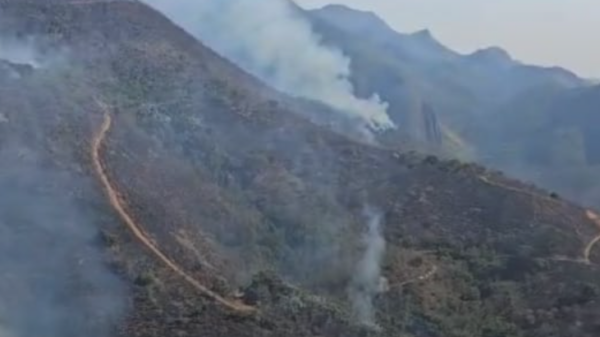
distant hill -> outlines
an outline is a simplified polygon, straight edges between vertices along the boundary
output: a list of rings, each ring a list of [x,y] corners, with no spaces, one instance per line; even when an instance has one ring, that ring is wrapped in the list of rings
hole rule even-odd
[[[413,139],[428,139],[422,123],[426,107],[436,115],[437,127],[443,134],[441,152],[452,157],[469,158],[506,171],[516,176],[559,191],[572,199],[594,205],[600,205],[598,178],[597,141],[594,130],[598,125],[595,111],[600,111],[600,103],[596,100],[598,88],[589,88],[591,83],[562,68],[528,65],[513,59],[506,51],[498,47],[485,48],[466,55],[454,52],[437,41],[429,31],[406,34],[396,32],[373,13],[354,10],[342,5],[331,5],[309,12],[316,30],[330,43],[340,48],[353,58],[356,85],[365,92],[376,91],[392,104],[392,115]]]
[[[559,68],[547,68],[523,64],[512,59],[507,52],[497,47],[479,50],[470,55],[461,55],[444,46],[427,30],[410,34],[403,34],[395,31],[373,13],[354,10],[342,5],[331,5],[306,13],[312,20],[316,31],[324,37],[327,42],[341,49],[352,58],[356,85],[363,92],[379,91],[383,97],[392,103],[392,114],[399,124],[407,126],[408,132],[420,132],[412,120],[420,118],[420,106],[429,105],[437,114],[441,124],[448,126],[466,139],[479,128],[480,122],[498,107],[525,92],[537,87],[554,86],[567,89],[583,86],[586,82],[567,70]]]

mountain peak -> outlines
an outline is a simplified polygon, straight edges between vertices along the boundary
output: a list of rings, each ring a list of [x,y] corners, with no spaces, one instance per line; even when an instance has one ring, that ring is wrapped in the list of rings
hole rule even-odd
[[[428,29],[422,29],[411,34],[412,37],[422,39],[435,39],[433,36],[432,32]]]
[[[408,45],[413,52],[421,51],[418,53],[420,58],[424,58],[425,57],[430,58],[435,54],[437,60],[448,60],[457,56],[455,52],[450,49],[437,40],[430,29],[423,29],[407,35],[406,36],[407,47]]]
[[[494,47],[489,47],[480,49],[467,56],[471,59],[478,61],[487,63],[502,64],[513,63],[514,61],[510,54],[505,50],[499,47],[492,46]]]
[[[318,9],[311,11],[318,16],[347,29],[352,28],[358,30],[368,29],[371,30],[376,29],[388,31],[392,30],[386,22],[375,13],[371,11],[365,11],[359,10],[340,4],[330,4]]]
[[[371,20],[381,22],[383,22],[374,12],[370,11],[365,11],[352,8],[345,5],[339,4],[330,4],[325,6],[318,10],[320,11],[334,13],[338,15],[342,15],[351,16],[365,20]]]

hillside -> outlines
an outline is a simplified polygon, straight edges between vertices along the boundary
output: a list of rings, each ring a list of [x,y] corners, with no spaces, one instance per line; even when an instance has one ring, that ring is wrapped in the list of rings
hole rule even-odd
[[[11,60],[6,67],[28,69],[25,77],[0,73],[0,185],[3,192],[0,202],[0,332],[26,337],[54,336],[347,336],[597,336],[600,331],[599,253],[595,245],[600,229],[593,212],[576,206],[549,193],[475,166],[362,143],[307,120],[290,98],[266,86],[228,62],[154,10],[138,2],[47,3],[0,0],[1,32],[12,37],[33,36],[39,57],[52,60],[35,69]]]
[[[478,137],[483,160],[490,165],[504,168],[512,174],[521,176],[560,192],[570,199],[587,204],[596,205],[600,203],[600,187],[597,182],[600,177],[600,152],[598,146],[597,126],[599,122],[600,92],[597,86],[570,90],[558,90],[554,88],[543,88],[523,94],[504,106],[484,124]]]

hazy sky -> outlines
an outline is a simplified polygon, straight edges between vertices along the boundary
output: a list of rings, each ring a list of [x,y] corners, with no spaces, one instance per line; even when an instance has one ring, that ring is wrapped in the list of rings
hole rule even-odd
[[[304,7],[317,7],[329,3],[340,3],[356,8],[375,11],[397,30],[407,32],[428,28],[443,43],[461,52],[469,52],[485,46],[497,45],[506,49],[517,59],[531,63],[546,65],[559,65],[574,71],[582,76],[600,78],[600,0],[344,0],[340,1],[314,0],[295,0]]]

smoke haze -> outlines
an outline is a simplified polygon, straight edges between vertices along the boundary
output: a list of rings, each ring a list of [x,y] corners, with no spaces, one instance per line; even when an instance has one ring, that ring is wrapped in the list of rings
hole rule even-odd
[[[0,337],[108,337],[124,313],[126,296],[124,285],[105,265],[105,258],[99,246],[98,233],[98,214],[83,196],[94,188],[90,180],[68,168],[76,166],[75,160],[64,159],[58,167],[46,148],[53,130],[50,125],[60,124],[61,116],[41,106],[45,96],[52,95],[52,87],[61,86],[42,75],[47,69],[37,69],[24,81],[11,81],[6,83],[8,92],[25,93],[23,104],[8,102],[0,107]],[[30,42],[4,38],[0,44],[0,61],[37,66],[56,58],[38,53]],[[9,109],[19,107],[17,111]]]
[[[363,243],[365,247],[365,251],[362,258],[359,262],[349,292],[350,298],[352,302],[355,315],[359,318],[362,323],[370,325],[376,325],[375,318],[375,312],[373,302],[374,297],[382,291],[382,279],[381,266],[384,256],[386,243],[381,231],[382,219],[382,215],[378,212],[370,208],[365,211],[367,219],[367,231],[363,237]]]
[[[36,52],[32,44],[27,42],[17,41],[13,39],[0,37],[0,59],[15,63],[24,64],[29,65],[35,68],[40,66],[39,60]]]
[[[294,11],[293,5],[285,0],[231,0],[225,1],[203,0],[144,0],[149,4],[160,10],[178,24],[214,49],[246,70],[274,87],[291,95],[322,102],[347,114],[350,118],[359,120],[369,129],[385,129],[395,127],[387,115],[388,103],[383,103],[377,94],[368,99],[357,98],[354,94],[354,89],[349,79],[351,75],[350,66],[351,60],[338,50],[324,46],[307,21]]]
[[[8,335],[1,330],[0,337],[57,337],[78,336],[101,337],[109,336],[109,330],[123,312],[123,290],[117,279],[104,268],[101,253],[92,247],[96,232],[84,213],[77,208],[78,202],[70,196],[72,176],[42,166],[31,149],[15,147],[11,150],[0,151],[0,242],[0,267],[2,271],[0,283],[0,324],[13,333]]]

